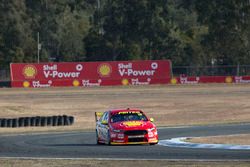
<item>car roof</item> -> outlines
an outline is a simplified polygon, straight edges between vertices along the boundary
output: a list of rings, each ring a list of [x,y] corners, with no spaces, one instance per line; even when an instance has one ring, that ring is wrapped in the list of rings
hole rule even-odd
[[[142,110],[134,108],[130,109],[131,108],[127,108],[125,109],[112,109],[108,111],[112,114],[113,114],[121,112],[133,112],[138,111],[142,112]]]

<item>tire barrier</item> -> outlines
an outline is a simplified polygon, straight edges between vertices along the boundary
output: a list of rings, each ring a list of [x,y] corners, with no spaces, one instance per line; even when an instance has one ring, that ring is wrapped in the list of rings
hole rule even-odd
[[[58,126],[58,116],[53,116],[52,119],[52,126]]]
[[[7,119],[7,127],[12,127],[13,121],[12,119]]]
[[[7,127],[7,119],[2,119],[1,123],[1,127]]]
[[[53,122],[52,119],[53,121],[52,117],[47,117],[47,126],[52,126]]]
[[[73,116],[69,116],[69,125],[72,125],[74,122],[74,117]]]
[[[19,127],[18,120],[19,119],[13,119],[13,122],[12,127],[14,128]]]
[[[23,119],[22,117],[18,119],[19,128],[20,127],[24,127],[24,117]]]
[[[35,117],[31,117],[30,119],[31,123],[30,126],[35,126],[36,124],[36,122]]]
[[[31,122],[29,117],[25,117],[24,120],[24,127],[29,127]]]
[[[41,118],[42,117],[39,116],[35,117],[35,126],[41,126]]]
[[[0,118],[0,127],[3,128],[9,128],[28,127],[37,127],[56,126],[68,126],[73,125],[75,120],[73,116],[61,115],[57,116],[51,116],[43,117],[45,116],[27,117],[23,117],[8,119],[10,118]]]

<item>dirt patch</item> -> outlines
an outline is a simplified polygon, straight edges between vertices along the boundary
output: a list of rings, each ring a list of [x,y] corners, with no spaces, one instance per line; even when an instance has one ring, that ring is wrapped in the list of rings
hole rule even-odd
[[[189,138],[187,141],[189,142],[196,143],[200,143],[217,144],[225,144],[242,145],[250,145],[250,134],[240,134],[239,135],[235,135],[219,136],[205,137],[201,137]]]
[[[232,167],[236,166],[243,167],[250,167],[249,162],[232,162],[228,161],[222,162],[224,161],[216,162],[208,162],[176,161],[170,161],[162,160],[158,161],[148,160],[147,161],[135,160],[131,161],[127,160],[115,160],[111,161],[99,160],[14,160],[0,159],[0,162],[1,166],[6,167],[28,167],[26,166],[35,167],[45,167],[43,166],[50,167],[100,167],[98,166],[107,167],[118,167],[116,166],[122,167],[133,166],[154,167],[165,167],[169,166],[176,167],[184,167],[188,166],[201,167],[215,167],[213,166],[222,167]]]
[[[0,117],[9,118],[31,116],[36,116],[71,115],[75,116],[75,125],[67,127],[24,128],[8,129],[1,128],[0,133],[12,132],[39,131],[61,131],[94,129],[95,125],[94,116],[94,111],[103,111],[114,108],[139,108],[145,111],[148,116],[155,118],[155,123],[159,126],[197,125],[204,124],[227,123],[250,122],[250,84],[213,84],[209,85],[188,85],[182,86],[178,85],[152,86],[140,86],[108,87],[80,88],[56,88],[34,89],[0,89]]]

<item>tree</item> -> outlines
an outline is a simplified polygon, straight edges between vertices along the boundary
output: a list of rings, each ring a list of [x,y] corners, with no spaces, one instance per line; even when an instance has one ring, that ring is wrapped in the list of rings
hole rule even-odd
[[[17,1],[13,0],[7,0],[0,4],[0,14],[1,18],[0,25],[0,37],[1,43],[0,48],[1,46],[0,57],[0,64],[3,64],[7,69],[10,62],[29,62],[34,60],[32,56],[35,50],[34,43],[32,36],[32,32],[30,26],[30,21],[31,21],[26,13],[26,8],[24,0]]]
[[[56,20],[58,25],[58,35],[59,41],[58,45],[59,49],[60,60],[67,61],[83,61],[85,57],[84,45],[83,40],[84,36],[86,35],[89,28],[89,26],[88,22],[86,18],[82,18],[76,11],[71,12],[69,7],[67,7],[64,11],[64,12],[58,15]]]
[[[92,56],[97,60],[102,60],[103,55],[111,54],[111,56],[107,56],[108,60],[119,60],[142,59],[159,59],[170,58],[173,53],[173,48],[175,45],[175,41],[169,35],[170,28],[167,14],[167,6],[164,0],[157,1],[139,0],[134,1],[128,0],[107,0],[101,9],[97,10],[94,16],[95,21],[91,30],[86,40],[87,44],[86,51],[90,61]],[[93,47],[101,49],[100,53],[94,51]],[[99,42],[93,44],[91,38]]]
[[[43,61],[84,61],[85,55],[83,39],[88,31],[89,27],[89,15],[91,15],[91,5],[92,1],[88,2],[87,1],[73,0],[36,0],[38,1],[27,0],[27,5],[29,8],[33,22],[33,26],[34,34],[40,32],[41,41],[42,45],[42,57]]]
[[[244,64],[250,62],[249,45],[249,32],[250,24],[249,26],[250,3],[248,0],[239,1],[235,0],[219,1],[215,0],[207,1],[200,1],[196,0],[196,8],[199,13],[199,19],[201,23],[208,25],[208,34],[204,37],[203,44],[205,48],[210,54],[212,59],[216,60],[216,64],[222,64],[226,65],[231,64]]]

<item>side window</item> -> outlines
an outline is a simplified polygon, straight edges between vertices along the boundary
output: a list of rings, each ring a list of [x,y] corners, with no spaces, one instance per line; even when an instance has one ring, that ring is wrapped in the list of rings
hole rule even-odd
[[[108,118],[109,112],[105,112],[104,120],[108,122]]]
[[[104,112],[103,116],[100,118],[100,122],[104,121],[108,121],[108,112]]]
[[[103,121],[106,115],[106,111],[99,120],[101,123]]]

